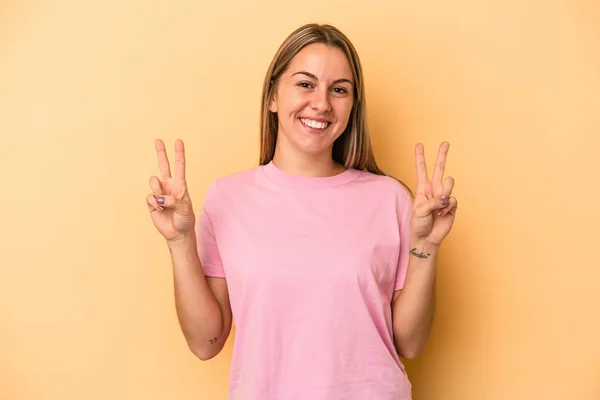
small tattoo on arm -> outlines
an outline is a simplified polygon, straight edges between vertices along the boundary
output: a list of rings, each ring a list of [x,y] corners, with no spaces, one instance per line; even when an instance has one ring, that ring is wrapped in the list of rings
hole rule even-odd
[[[217,342],[217,338],[216,337],[212,339],[209,341],[212,345],[213,344]]]
[[[421,258],[427,259],[430,255],[430,253],[424,254],[426,253],[420,252],[422,253],[417,253],[416,248],[412,248],[414,249],[410,250],[410,254],[411,254],[416,257]]]

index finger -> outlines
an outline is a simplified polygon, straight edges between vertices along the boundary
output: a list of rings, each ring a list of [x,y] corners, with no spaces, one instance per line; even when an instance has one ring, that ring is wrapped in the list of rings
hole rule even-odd
[[[415,148],[415,159],[417,175],[417,191],[424,190],[426,184],[428,180],[427,173],[427,169],[425,160],[424,155],[424,149],[422,144],[418,143]]]
[[[175,176],[179,179],[185,180],[185,151],[184,144],[182,140],[178,139],[175,144]]]
[[[159,165],[159,169],[163,179],[164,180],[171,178],[171,173],[168,159],[166,151],[165,146],[162,140],[158,139],[155,142],[155,146],[157,153],[158,161]]]

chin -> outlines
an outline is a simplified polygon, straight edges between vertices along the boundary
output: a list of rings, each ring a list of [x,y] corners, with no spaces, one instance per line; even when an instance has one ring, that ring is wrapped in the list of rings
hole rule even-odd
[[[312,146],[301,145],[298,147],[301,152],[307,155],[314,156],[318,156],[322,154],[331,154],[332,149],[331,145],[327,147],[319,146],[320,147]]]
[[[330,152],[333,146],[334,139],[330,137],[316,138],[306,138],[301,135],[297,135],[293,138],[293,142],[296,148],[307,154],[316,155],[321,153]]]

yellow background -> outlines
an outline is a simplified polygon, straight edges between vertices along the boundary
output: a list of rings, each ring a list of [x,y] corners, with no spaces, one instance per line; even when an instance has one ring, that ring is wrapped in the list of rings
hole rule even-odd
[[[0,258],[0,400],[226,399],[231,341],[217,358],[203,364],[188,351],[174,314],[171,267],[166,246],[151,224],[145,204],[149,177],[157,172],[153,139],[164,138],[172,157],[175,138],[183,138],[187,146],[189,187],[197,210],[209,183],[218,176],[256,165],[258,157],[258,111],[263,74],[282,39],[296,27],[309,21],[333,23],[350,36],[363,59],[376,155],[384,168],[414,188],[413,145],[422,140],[430,166],[442,139],[451,143],[447,172],[455,177],[459,208],[455,227],[444,245],[439,264],[437,318],[427,350],[408,364],[415,400],[600,399],[600,260],[597,249],[600,223],[600,4],[590,0],[401,1],[284,1],[228,2],[121,0],[91,1],[3,0],[0,10],[0,167],[2,172]]]

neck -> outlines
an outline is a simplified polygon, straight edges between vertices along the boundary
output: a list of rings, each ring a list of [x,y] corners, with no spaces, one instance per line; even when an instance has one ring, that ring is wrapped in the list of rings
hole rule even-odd
[[[333,160],[331,151],[320,154],[309,155],[300,153],[291,149],[284,150],[277,145],[273,159],[273,163],[281,170],[289,174],[304,177],[324,177],[337,175],[347,169]]]

